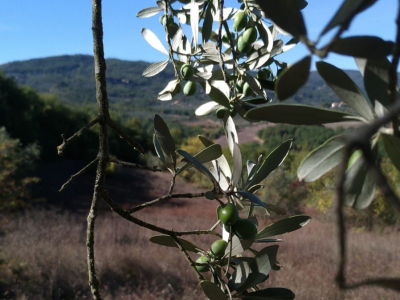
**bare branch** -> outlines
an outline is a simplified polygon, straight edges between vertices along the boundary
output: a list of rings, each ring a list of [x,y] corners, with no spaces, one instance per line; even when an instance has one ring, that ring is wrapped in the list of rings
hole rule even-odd
[[[197,269],[196,266],[196,264],[191,258],[187,252],[183,247],[181,243],[178,238],[174,235],[171,235],[171,238],[173,238],[180,251],[183,253],[186,259],[194,270],[197,276],[200,281],[204,280],[204,278]]]
[[[141,145],[134,140],[119,126],[110,118],[107,118],[106,121],[107,123],[110,127],[112,129],[128,144],[132,147],[137,150],[142,154],[144,154],[144,151]]]
[[[63,140],[62,144],[57,147],[58,155],[62,156],[64,153],[65,148],[74,140],[84,134],[86,131],[99,122],[99,118],[98,117],[96,118],[87,124],[73,135],[70,138],[66,139],[64,134],[61,135],[61,136]]]
[[[229,85],[229,82],[226,73],[225,68],[222,51],[222,32],[223,20],[223,16],[224,0],[220,0],[218,1],[219,7],[219,13],[220,11],[219,19],[218,38],[218,42],[217,46],[219,50],[220,61],[219,62],[220,66],[223,76],[225,82]]]
[[[115,202],[109,197],[107,191],[104,191],[102,196],[103,200],[107,203],[112,210],[125,219],[140,226],[156,232],[157,232],[171,236],[173,235],[177,236],[192,235],[205,235],[209,234],[221,237],[221,235],[214,231],[207,230],[187,231],[180,231],[168,230],[146,222],[132,216],[128,211],[123,209]]]
[[[128,213],[131,214],[138,211],[151,206],[157,203],[162,201],[171,199],[176,198],[187,198],[204,197],[205,193],[201,193],[195,194],[188,193],[186,194],[169,194],[147,202],[139,205],[131,209],[127,210]]]
[[[99,160],[97,157],[96,159],[95,159],[83,168],[78,172],[70,177],[70,178],[67,182],[63,184],[59,191],[60,192],[61,192],[74,180],[80,175],[84,173],[87,170]]]
[[[110,162],[111,162],[122,165],[127,166],[133,168],[139,169],[148,170],[155,172],[160,172],[163,171],[156,166],[151,167],[147,166],[140,165],[135,163],[125,162],[127,161],[122,161],[118,159],[114,158],[110,158]]]

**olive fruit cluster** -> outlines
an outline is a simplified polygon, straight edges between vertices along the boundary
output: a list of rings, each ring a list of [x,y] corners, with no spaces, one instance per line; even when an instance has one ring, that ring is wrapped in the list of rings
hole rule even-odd
[[[239,80],[236,84],[236,92],[243,94],[244,97],[247,97],[253,95],[253,91],[248,83],[242,80]]]
[[[183,93],[187,96],[191,96],[195,94],[197,90],[197,86],[196,86],[195,82],[194,82],[190,80],[194,73],[194,67],[189,64],[183,64],[180,70],[181,75],[183,79],[188,80],[183,89]]]
[[[237,50],[241,53],[246,54],[250,52],[252,48],[252,44],[257,40],[257,31],[255,27],[253,26],[249,26],[246,28],[247,24],[248,26],[247,14],[242,10],[241,10],[236,13],[234,20],[233,29],[237,32],[241,32],[244,28],[245,30],[239,37],[237,43]]]
[[[231,226],[232,231],[235,235],[241,239],[254,239],[257,234],[257,226],[254,222],[249,219],[243,219],[239,217],[238,211],[236,207],[233,203],[228,203],[218,208],[218,217],[222,224],[226,226]]]
[[[210,262],[212,258],[217,260],[221,259],[224,255],[228,244],[225,240],[220,239],[213,242],[210,248],[210,251],[208,252],[209,256],[203,255],[199,257],[196,261],[196,263],[206,263]],[[210,269],[208,265],[196,265],[196,269],[200,272],[206,272]]]

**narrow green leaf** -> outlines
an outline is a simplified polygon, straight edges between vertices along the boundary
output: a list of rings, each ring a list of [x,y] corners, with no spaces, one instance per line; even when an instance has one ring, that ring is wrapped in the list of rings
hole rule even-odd
[[[152,47],[161,52],[167,55],[168,55],[168,52],[162,44],[160,40],[158,38],[152,31],[146,28],[143,28],[141,32],[142,35],[145,39]]]
[[[211,100],[212,100],[223,106],[228,107],[229,107],[229,100],[222,91],[221,91],[215,87],[211,86],[210,84],[209,89],[206,87],[207,83],[205,82],[200,82],[200,84],[205,92],[207,93]]]
[[[202,34],[203,44],[206,43],[210,39],[212,30],[213,21],[213,17],[212,10],[215,10],[214,6],[212,2],[209,2],[206,11],[202,28]]]
[[[191,0],[190,13],[190,20],[192,32],[193,42],[194,42],[194,46],[196,49],[198,44],[199,24],[199,7],[198,2],[197,4],[195,0]]]
[[[295,1],[291,0],[258,0],[257,2],[261,8],[270,19],[279,27],[285,31],[289,33],[295,37],[299,37],[306,36],[307,34],[306,28],[301,11]]]
[[[246,188],[248,188],[263,181],[264,179],[282,163],[288,154],[290,149],[292,145],[292,140],[290,139],[283,143],[271,152],[250,180],[250,181],[246,182]]]
[[[275,84],[275,92],[278,99],[282,101],[290,97],[295,94],[298,90],[300,88],[307,82],[309,74],[311,62],[311,56],[306,56],[306,57],[297,62],[293,65],[283,71],[278,78]]]
[[[264,202],[261,201],[258,197],[251,193],[244,191],[237,191],[237,193],[249,201],[265,208],[266,210],[267,208],[267,207]]]
[[[305,105],[293,104],[280,103],[278,104],[271,104],[249,110],[245,116],[251,119],[261,121],[266,121],[274,123],[283,123],[295,125],[318,125],[330,123],[350,121],[351,120],[358,120],[356,116],[343,112],[319,108]]]
[[[154,133],[153,135],[153,143],[157,154],[161,161],[162,161],[165,166],[166,164],[166,160],[165,158],[162,150],[157,137]]]
[[[214,144],[204,149],[192,157],[194,157],[200,164],[206,163],[219,158],[222,154],[222,147],[218,144]],[[181,172],[192,165],[188,163],[187,163],[180,168],[180,172]],[[189,161],[185,158],[181,160],[184,162],[188,162]]]
[[[345,197],[345,203],[346,205],[355,207],[357,209],[363,209],[369,206],[373,199],[375,191],[375,180],[372,172],[368,170],[368,166],[363,156],[360,156],[346,172],[346,176],[344,185]]]
[[[400,171],[400,140],[398,137],[384,134],[383,137],[383,141],[385,150],[390,159],[393,163],[396,168]]]
[[[367,0],[369,1],[361,0],[345,0],[342,5],[331,20],[324,29],[321,34],[321,36],[323,35],[332,29],[337,26],[345,25],[351,17],[367,8],[376,2],[378,0]]]
[[[237,295],[237,297],[242,299],[249,300],[258,300],[256,299],[265,300],[291,300],[295,299],[295,295],[291,290],[283,288],[268,288],[266,289],[253,292]]]
[[[359,88],[344,71],[328,63],[321,61],[317,62],[317,68],[318,72],[322,77],[325,81],[341,100],[348,104],[351,107],[359,114],[367,120],[370,121],[374,119],[373,109],[370,102],[367,100]]]
[[[308,155],[301,163],[298,169],[297,174],[299,181],[312,182],[318,179],[326,173],[338,165],[340,161],[344,154],[345,144],[340,137],[336,136],[328,140],[323,144],[312,151]]]
[[[254,240],[243,240],[239,239],[236,235],[232,235],[232,251],[231,255],[232,257],[242,253],[246,250],[249,249],[254,242]],[[225,256],[228,255],[229,255],[230,248],[230,244],[229,243],[225,252]]]
[[[393,53],[394,47],[394,43],[390,41],[385,41],[379,37],[371,36],[354,36],[341,39],[336,39],[332,45],[330,49],[333,52],[344,55],[361,58],[365,58],[376,59],[380,58],[385,57]]]
[[[157,236],[153,236],[148,240],[151,242],[159,245],[178,248],[173,238],[167,235],[155,235]],[[197,253],[203,251],[202,249],[190,242],[184,239],[180,238],[178,238],[182,246],[186,251],[195,252]]]
[[[256,239],[263,239],[278,235],[279,235],[294,231],[301,228],[307,224],[310,220],[312,218],[306,215],[296,215],[298,216],[294,216],[284,219],[280,220],[272,224],[271,224],[262,230],[257,234]]]
[[[243,163],[242,165],[242,157],[240,149],[238,144],[236,143],[234,143],[233,154],[233,168],[231,184],[233,187],[237,187],[238,185],[239,180],[241,179]]]
[[[251,262],[249,266],[250,268],[250,272],[247,277],[245,283],[240,286],[240,288],[237,288],[238,293],[242,292],[263,282],[267,279],[269,274],[276,262],[276,258],[279,245],[274,245],[272,246],[266,247],[259,251],[252,262]]]
[[[377,99],[383,106],[388,106],[390,102],[389,99],[388,89],[389,85],[389,77],[390,61],[385,57],[378,59],[356,59],[356,62],[364,78],[364,86],[369,98],[373,104]]]
[[[164,152],[171,161],[173,166],[174,171],[176,167],[176,162],[175,145],[174,141],[166,124],[162,118],[157,114],[156,114],[154,119],[154,123],[155,133],[159,142],[160,145]]]
[[[228,296],[222,291],[220,287],[218,287],[215,283],[208,281],[204,280],[200,282],[200,286],[204,293],[208,298],[210,300],[228,300]]]
[[[167,60],[166,60],[152,64],[144,70],[143,74],[141,75],[144,77],[151,77],[156,75],[161,72],[167,67],[169,60],[168,58]]]
[[[142,10],[138,12],[136,16],[140,18],[148,18],[153,16],[157,14],[163,10],[163,8],[161,7],[147,7],[149,8],[142,9]]]
[[[178,149],[177,152],[181,155],[199,171],[205,175],[213,182],[214,186],[218,186],[218,184],[213,176],[208,169],[201,164],[198,160],[188,153],[186,151]]]

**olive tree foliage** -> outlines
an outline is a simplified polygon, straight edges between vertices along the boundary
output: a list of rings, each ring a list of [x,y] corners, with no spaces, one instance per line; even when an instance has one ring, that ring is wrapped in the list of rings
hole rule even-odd
[[[375,279],[349,285],[345,279],[346,253],[346,230],[342,208],[346,204],[362,209],[370,204],[376,185],[380,187],[393,208],[399,212],[400,202],[387,183],[376,163],[377,143],[382,138],[387,154],[400,170],[400,156],[399,121],[400,103],[397,99],[397,69],[400,45],[400,33],[395,41],[384,41],[378,37],[364,36],[342,38],[342,34],[350,25],[355,16],[374,4],[373,0],[346,0],[323,29],[317,41],[309,41],[301,10],[308,5],[305,0],[287,0],[233,1],[232,8],[220,0],[161,0],[137,14],[143,18],[157,16],[165,30],[165,37],[157,37],[150,29],[142,28],[142,34],[149,44],[166,55],[165,60],[151,65],[144,71],[143,76],[153,76],[161,72],[171,63],[176,75],[159,94],[158,100],[167,101],[183,91],[186,96],[194,95],[199,85],[210,100],[195,110],[197,115],[215,114],[221,121],[234,164],[230,166],[220,146],[203,136],[198,136],[204,147],[199,153],[188,153],[176,147],[167,125],[159,114],[154,117],[154,148],[159,158],[171,174],[171,185],[165,195],[130,209],[124,209],[112,199],[105,186],[107,165],[111,162],[156,171],[160,170],[109,157],[108,130],[112,130],[136,150],[143,153],[142,147],[117,126],[110,116],[106,85],[101,0],[92,0],[96,92],[99,115],[70,138],[63,137],[63,143],[58,148],[60,155],[68,144],[94,125],[99,125],[99,154],[87,167],[72,176],[63,188],[67,187],[70,182],[92,165],[97,164],[96,178],[92,203],[87,220],[87,248],[89,283],[94,299],[101,299],[99,282],[96,277],[94,246],[94,229],[98,201],[105,201],[115,213],[127,220],[158,233],[149,240],[162,246],[178,248],[198,278],[200,287],[210,300],[239,298],[246,299],[294,299],[295,294],[287,288],[273,287],[264,289],[258,286],[282,266],[277,260],[278,242],[282,242],[274,236],[301,229],[311,218],[304,215],[286,217],[263,228],[259,228],[254,208],[261,207],[266,214],[286,214],[285,210],[257,197],[257,192],[263,188],[262,181],[283,162],[293,142],[288,140],[278,146],[265,158],[261,156],[255,161],[242,157],[234,119],[236,114],[250,122],[263,121],[301,125],[321,124],[353,120],[365,123],[356,132],[331,139],[310,153],[299,167],[298,178],[309,182],[317,179],[333,168],[339,166],[337,190],[337,209],[340,234],[340,265],[336,280],[341,288],[351,288],[362,285],[378,285],[399,290],[400,281],[396,279]],[[354,110],[353,114],[282,102],[294,94],[308,79],[312,56],[324,58],[331,52],[355,57],[364,79],[367,95],[363,94],[345,72],[321,60],[317,62],[318,72],[336,94]],[[136,216],[139,211],[173,198],[197,198],[201,201],[215,201],[217,213],[216,223],[206,230],[184,231],[169,230],[146,222]],[[199,172],[212,182],[212,189],[199,193],[174,194],[175,179],[181,172]],[[291,49],[299,42],[305,44],[311,54],[292,65],[278,60],[279,54]],[[184,237],[191,235],[214,235],[217,241],[204,250]],[[326,45],[320,45],[320,38],[333,29],[337,31]],[[253,244],[268,244],[260,250],[255,250]],[[160,41],[165,38],[167,47]],[[392,62],[386,58],[392,54]]]

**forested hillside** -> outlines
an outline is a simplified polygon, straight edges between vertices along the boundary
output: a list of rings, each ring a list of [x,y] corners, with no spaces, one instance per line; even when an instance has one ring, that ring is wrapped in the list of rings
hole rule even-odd
[[[173,101],[162,102],[157,100],[157,95],[166,85],[169,79],[173,77],[173,70],[171,66],[157,76],[148,78],[142,77],[142,72],[151,64],[141,61],[127,61],[115,59],[107,59],[107,87],[110,101],[114,109],[125,118],[133,116],[143,118],[155,113],[186,115],[193,115],[194,110],[200,103],[204,103],[206,98],[201,88],[193,97],[176,96]],[[51,93],[72,105],[95,105],[95,84],[93,78],[94,70],[92,56],[82,55],[66,56],[52,57],[13,62],[8,64],[0,65],[0,69],[8,76],[13,77],[18,84],[30,86],[39,93]],[[325,84],[317,72],[311,72],[308,82],[294,97],[292,101],[320,106],[329,106],[331,102],[339,101],[335,94]],[[346,71],[357,84],[362,85],[362,79],[359,71]]]

